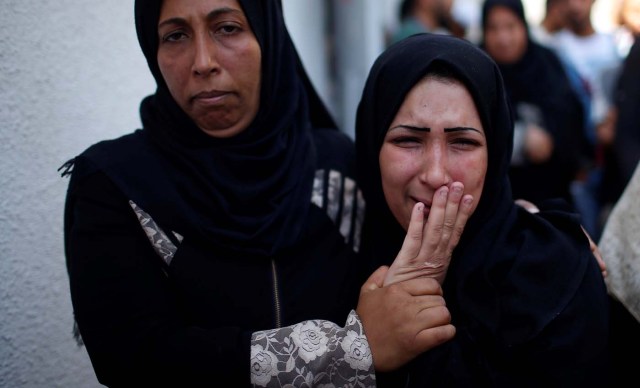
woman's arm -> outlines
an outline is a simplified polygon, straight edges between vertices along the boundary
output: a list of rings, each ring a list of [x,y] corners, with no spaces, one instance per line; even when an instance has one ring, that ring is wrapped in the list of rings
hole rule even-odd
[[[66,227],[67,259],[71,297],[76,321],[99,381],[108,386],[136,385],[145,386],[161,386],[208,382],[213,384],[221,379],[239,384],[250,384],[247,369],[251,333],[234,327],[207,329],[191,325],[180,307],[170,280],[164,272],[162,259],[153,249],[127,200],[103,174],[94,174],[70,191],[68,199],[68,223]]]

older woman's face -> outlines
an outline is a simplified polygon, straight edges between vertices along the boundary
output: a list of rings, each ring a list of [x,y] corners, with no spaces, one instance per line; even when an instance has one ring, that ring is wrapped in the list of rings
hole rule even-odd
[[[406,231],[409,224],[411,212],[416,202],[424,202],[427,217],[436,190],[444,185],[451,187],[451,183],[458,181],[464,183],[464,193],[473,195],[475,205],[479,202],[483,187],[488,163],[488,154],[485,133],[473,99],[465,87],[457,81],[441,80],[427,77],[414,86],[405,99],[386,134],[379,156],[382,184],[385,198],[394,216]]]
[[[159,45],[157,57],[161,72],[171,94],[178,104],[204,132],[215,137],[230,137],[244,130],[253,120],[258,110],[260,98],[261,68],[261,50],[257,40],[242,9],[237,0],[163,0],[158,26]]]
[[[516,62],[522,58],[527,49],[527,32],[525,24],[509,8],[501,6],[495,6],[488,12],[486,26],[484,32],[484,39],[487,52],[498,64],[511,64]]]

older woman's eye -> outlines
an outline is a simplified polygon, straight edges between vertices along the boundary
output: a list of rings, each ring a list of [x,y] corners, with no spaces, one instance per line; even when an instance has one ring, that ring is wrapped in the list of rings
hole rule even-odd
[[[216,31],[222,35],[231,35],[240,31],[242,31],[240,27],[234,24],[227,24],[220,26]]]
[[[168,33],[164,35],[163,34],[162,41],[165,42],[174,42],[182,40],[186,38],[187,36],[184,32],[180,31],[173,31],[175,32]]]

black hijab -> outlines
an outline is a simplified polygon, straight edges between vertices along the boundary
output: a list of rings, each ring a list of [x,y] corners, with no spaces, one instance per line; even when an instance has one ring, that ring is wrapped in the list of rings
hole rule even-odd
[[[498,67],[488,55],[468,41],[455,37],[432,34],[420,34],[406,39],[392,46],[379,56],[369,74],[357,113],[356,140],[359,180],[367,203],[362,252],[378,259],[378,264],[390,264],[400,248],[405,232],[393,217],[384,199],[378,157],[385,134],[408,91],[437,63],[451,70],[470,92],[475,102],[486,134],[489,158],[482,198],[464,230],[460,243],[454,252],[444,285],[444,295],[461,338],[468,329],[478,341],[478,333],[483,332],[489,344],[511,346],[522,343],[537,335],[569,303],[589,266],[596,265],[575,215],[549,210],[533,216],[514,204],[507,174],[512,152],[513,124],[504,86]]]
[[[280,0],[239,0],[262,50],[262,65],[260,106],[255,119],[242,133],[230,138],[220,139],[206,135],[179,107],[170,94],[158,66],[157,60],[158,38],[157,27],[162,0],[135,0],[135,20],[139,43],[157,84],[156,93],[142,100],[140,111],[143,128],[135,133],[138,142],[127,142],[129,148],[120,152],[125,155],[135,155],[133,160],[121,157],[123,165],[114,160],[115,155],[91,155],[92,161],[100,166],[137,205],[150,214],[160,226],[234,252],[270,255],[295,243],[302,230],[311,200],[312,185],[316,164],[316,150],[312,134],[314,128],[335,128],[335,124],[312,87],[285,25]]]

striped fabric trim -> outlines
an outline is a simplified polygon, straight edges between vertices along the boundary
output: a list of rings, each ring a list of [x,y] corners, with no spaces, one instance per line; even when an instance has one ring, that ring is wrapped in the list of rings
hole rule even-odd
[[[359,250],[362,225],[364,216],[365,202],[361,191],[357,186],[355,181],[348,177],[344,177],[339,171],[331,170],[318,170],[316,172],[313,186],[312,203],[326,211],[329,217],[338,227],[341,234],[347,243],[352,245],[355,252]]]

